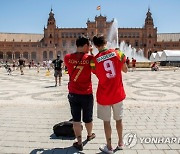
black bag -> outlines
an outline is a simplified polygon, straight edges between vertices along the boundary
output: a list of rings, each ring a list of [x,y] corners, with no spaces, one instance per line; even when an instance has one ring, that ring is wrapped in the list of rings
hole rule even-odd
[[[66,137],[75,137],[74,131],[73,128],[73,121],[69,120],[71,121],[65,121],[57,124],[53,126],[53,129],[54,133],[57,137],[61,136]]]

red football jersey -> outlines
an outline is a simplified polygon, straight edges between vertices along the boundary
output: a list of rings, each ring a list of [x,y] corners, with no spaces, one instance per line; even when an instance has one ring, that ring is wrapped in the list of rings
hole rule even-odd
[[[68,88],[70,93],[81,94],[92,94],[92,87],[91,76],[91,72],[90,61],[92,60],[93,56],[87,54],[81,53],[73,53],[71,54],[67,54],[64,58],[65,66],[67,67],[69,76],[69,81]],[[77,64],[78,64],[77,68],[76,66]],[[76,67],[76,69],[74,68]]]
[[[95,64],[94,71],[93,71],[96,75],[99,80],[98,87],[96,95],[97,99],[97,102],[102,105],[111,105],[119,102],[125,99],[126,96],[125,93],[122,81],[122,75],[121,73],[122,67],[125,62],[126,58],[122,52],[112,49],[108,49],[110,50],[103,51],[99,53],[95,56],[93,60]]]

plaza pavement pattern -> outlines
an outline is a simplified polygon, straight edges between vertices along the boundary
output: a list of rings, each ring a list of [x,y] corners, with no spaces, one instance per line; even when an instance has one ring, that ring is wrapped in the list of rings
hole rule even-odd
[[[71,118],[69,106],[67,98],[67,91],[68,75],[63,73],[62,86],[54,87],[54,79],[52,69],[50,75],[46,77],[46,72],[43,68],[38,75],[35,69],[25,69],[25,75],[20,75],[19,70],[14,71],[12,75],[8,75],[4,68],[0,68],[0,154],[8,153],[11,154],[29,154],[71,154],[75,153],[96,154],[103,154],[99,149],[100,145],[105,143],[105,138],[103,128],[103,124],[101,120],[97,119],[96,108],[96,102],[95,100],[94,113],[94,126],[93,131],[97,137],[93,140],[87,143],[85,142],[84,150],[80,152],[71,146],[74,141],[74,138],[66,138],[56,137],[53,133],[52,127],[57,123]],[[123,135],[130,134],[135,134],[137,140],[133,146],[131,142],[122,150],[114,152],[120,154],[180,154],[180,144],[176,143],[150,143],[151,137],[170,138],[180,138],[180,70],[175,71],[170,70],[154,72],[147,70],[138,70],[123,75],[124,84],[127,97],[124,103],[124,117],[123,121],[124,127]],[[114,149],[117,145],[117,138],[114,121],[112,121],[112,141]],[[97,84],[97,79],[93,74],[93,85],[94,93],[95,95]],[[84,127],[83,132],[83,140],[86,140],[86,132]],[[141,142],[140,137],[146,137],[146,142]]]

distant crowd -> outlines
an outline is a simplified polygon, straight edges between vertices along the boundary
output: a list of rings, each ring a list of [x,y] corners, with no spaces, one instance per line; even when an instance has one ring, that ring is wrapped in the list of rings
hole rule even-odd
[[[0,62],[0,68],[3,67],[5,68],[8,73],[8,75],[11,75],[12,72],[16,70],[20,69],[21,75],[24,75],[23,69],[24,67],[28,67],[30,69],[34,68],[37,69],[38,74],[40,70],[40,67],[44,67],[43,68],[48,70],[49,71],[53,68],[53,64],[51,60],[47,60],[42,62],[43,63],[37,62],[36,62],[33,60],[28,61],[28,62],[23,58],[18,57],[20,58],[17,60],[10,61],[6,60],[5,62],[1,61]]]

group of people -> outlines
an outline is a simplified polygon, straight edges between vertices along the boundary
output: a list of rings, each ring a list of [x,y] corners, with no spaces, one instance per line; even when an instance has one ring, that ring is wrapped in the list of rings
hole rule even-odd
[[[9,61],[6,61],[4,66],[8,73],[8,75],[11,75],[12,72],[13,71],[15,71],[16,63],[17,62],[13,61],[12,65],[12,68],[11,69],[11,66],[8,62]],[[24,59],[23,59],[19,57],[17,67],[17,69],[20,68],[21,75],[24,75],[23,68],[25,64],[25,63]]]
[[[105,36],[101,35],[97,35],[93,37],[92,41],[95,47],[98,49],[99,53],[94,56],[93,54],[91,42],[86,36],[79,37],[76,41],[77,50],[75,53],[67,54],[64,59],[65,66],[67,67],[69,76],[68,90],[69,90],[68,98],[71,110],[71,114],[73,119],[73,127],[77,141],[72,145],[79,150],[83,150],[82,136],[81,119],[85,124],[86,129],[87,133],[87,141],[90,141],[96,137],[95,133],[93,133],[93,107],[94,103],[92,85],[91,76],[91,72],[95,74],[98,79],[98,86],[96,95],[97,101],[97,117],[103,121],[106,140],[106,144],[99,147],[100,150],[106,153],[112,154],[113,153],[112,141],[111,137],[112,131],[110,122],[111,120],[111,111],[113,111],[113,117],[116,122],[116,128],[118,137],[118,141],[116,149],[122,149],[123,145],[123,137],[122,139],[123,127],[122,121],[123,113],[123,101],[126,96],[123,85],[122,78],[122,72],[126,73],[128,69],[126,63],[126,58],[123,52],[115,49],[108,49],[106,46],[107,42]]]
[[[21,76],[22,75],[24,75],[25,59],[23,57],[19,57],[18,61],[17,62],[15,61],[12,62],[12,66],[11,68],[11,64],[6,61],[4,66],[6,70],[8,73],[8,75],[11,75],[12,71],[15,71],[15,68],[20,69]],[[57,59],[53,60],[52,63],[52,68],[54,68],[55,84],[56,87],[57,85],[57,80],[59,76],[59,85],[61,85],[62,70],[63,66],[63,62],[60,58],[60,55],[57,55]],[[38,72],[39,74],[41,65],[38,61],[36,65],[34,61],[35,60],[31,60],[28,65],[29,69],[33,68],[31,67],[36,67],[37,69],[37,74]],[[46,67],[49,72],[50,70],[51,65],[50,61],[46,61]],[[43,66],[44,68],[44,65]]]
[[[136,59],[132,57],[132,62],[131,60],[132,65],[131,68],[132,66],[132,71],[135,71],[136,69]],[[128,56],[126,59],[126,64],[130,71],[130,60]]]

